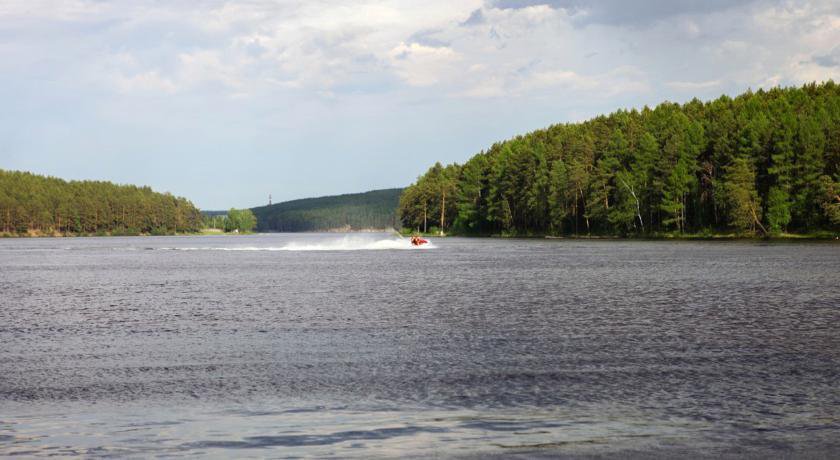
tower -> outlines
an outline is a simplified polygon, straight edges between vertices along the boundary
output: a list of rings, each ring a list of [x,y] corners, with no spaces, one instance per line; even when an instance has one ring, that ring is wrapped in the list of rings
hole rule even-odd
[[[268,205],[270,206],[272,203],[272,198],[271,194],[269,194]]]

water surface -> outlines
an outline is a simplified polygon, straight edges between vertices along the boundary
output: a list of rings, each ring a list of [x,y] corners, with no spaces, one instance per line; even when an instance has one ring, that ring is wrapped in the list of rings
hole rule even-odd
[[[802,243],[439,239],[420,250],[390,235],[274,234],[246,236],[29,239],[0,239],[0,454],[110,456],[335,457],[500,455],[593,456],[739,456],[827,455],[840,453],[840,244]]]

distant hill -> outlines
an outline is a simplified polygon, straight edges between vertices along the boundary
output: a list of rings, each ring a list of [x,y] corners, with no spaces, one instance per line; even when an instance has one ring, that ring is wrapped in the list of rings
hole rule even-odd
[[[396,188],[349,194],[302,199],[278,203],[273,205],[251,208],[258,220],[257,231],[297,232],[316,231],[325,231],[339,229],[350,229],[354,230],[394,228],[397,224],[396,212],[402,189]]]

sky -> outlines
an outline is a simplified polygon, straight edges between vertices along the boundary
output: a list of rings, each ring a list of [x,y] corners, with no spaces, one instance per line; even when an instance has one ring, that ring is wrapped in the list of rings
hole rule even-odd
[[[564,0],[284,1],[0,0],[0,167],[72,179],[91,179],[143,185],[189,198],[202,210],[256,206],[285,200],[409,185],[436,161],[460,163],[496,142],[556,123],[580,121],[620,109],[738,94],[746,90],[840,79],[840,3],[836,0],[790,1],[650,0]]]

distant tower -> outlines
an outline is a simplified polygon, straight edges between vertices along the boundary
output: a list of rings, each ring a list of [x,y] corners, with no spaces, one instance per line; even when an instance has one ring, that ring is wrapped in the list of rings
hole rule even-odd
[[[269,206],[272,205],[272,198],[271,194],[269,194],[269,198],[268,203]]]

